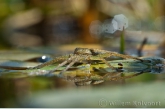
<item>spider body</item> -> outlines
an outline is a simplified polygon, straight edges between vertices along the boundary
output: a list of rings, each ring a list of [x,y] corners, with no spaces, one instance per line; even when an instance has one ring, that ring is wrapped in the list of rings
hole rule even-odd
[[[64,61],[61,63],[55,68],[48,73],[51,73],[57,70],[58,68],[66,65],[65,69],[60,73],[61,77],[62,77],[64,72],[66,71],[76,63],[80,63],[91,64],[91,61],[101,61],[107,65],[109,66],[109,68],[117,70],[117,69],[110,65],[105,59],[106,58],[113,56],[117,56],[122,58],[126,58],[135,59],[140,61],[144,61],[142,59],[135,57],[127,55],[119,54],[118,53],[109,51],[96,49],[90,48],[91,49],[87,48],[77,48],[73,51],[75,52],[72,54],[67,55],[58,57],[54,59],[53,60],[40,65],[33,68],[41,68],[48,65],[55,63],[59,61]]]
[[[91,66],[90,68],[88,68],[88,73],[87,75],[89,75],[91,76],[87,79],[81,79],[74,82],[78,85],[90,83],[95,84],[103,82],[105,80],[119,80],[133,77],[141,74],[145,72],[153,72],[153,70],[156,71],[162,71],[162,66],[158,63],[162,63],[159,61],[163,60],[164,62],[164,59],[154,58],[140,58],[127,55],[125,55],[110,51],[96,49],[90,48],[76,48],[73,53],[73,54],[66,55],[57,57],[52,60],[48,62],[46,62],[33,68],[34,69],[39,69],[45,66],[61,62],[60,64],[53,69],[49,71],[48,72],[48,73],[52,73],[56,71],[61,67],[65,67],[64,68],[59,74],[59,77],[64,78],[65,78],[65,72],[69,69],[74,65],[78,65],[78,63]],[[124,58],[120,60],[116,60],[116,64],[112,61],[108,61],[104,58],[108,58],[112,56],[114,56]],[[124,72],[136,72],[135,74],[127,76],[121,77],[120,76],[121,72],[122,74]],[[96,66],[100,64],[101,63],[107,66],[105,67],[107,68],[103,68],[97,67],[99,68],[92,67],[92,66]],[[98,72],[98,74],[89,73],[92,71],[95,72]],[[84,76],[80,77],[81,78],[86,78],[86,75]],[[127,60],[122,60],[124,59],[129,59]]]

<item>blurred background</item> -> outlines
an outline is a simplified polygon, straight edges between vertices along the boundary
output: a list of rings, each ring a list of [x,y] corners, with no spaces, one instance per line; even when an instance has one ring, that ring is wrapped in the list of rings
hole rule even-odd
[[[90,30],[91,23],[98,20],[101,24],[105,24],[107,20],[112,21],[115,15],[122,14],[128,19],[128,28],[125,29],[124,38],[125,36],[125,54],[136,56],[158,56],[165,58],[165,10],[165,0],[0,0],[0,51],[8,50],[19,49],[26,51],[31,51],[37,53],[49,54],[54,56],[59,55],[66,53],[72,53],[76,47],[94,48],[103,49],[119,52],[120,50],[120,36],[122,31],[117,30],[113,33],[107,33],[103,31],[101,34],[93,34]],[[35,77],[33,78],[25,78],[7,79],[1,78],[0,81],[1,84],[0,89],[0,107],[14,107],[15,105],[12,101],[19,99],[25,95],[27,96],[34,92],[37,92],[43,90],[54,90],[64,88],[75,88],[75,85],[71,82],[63,81],[55,77],[47,78],[41,77],[37,78]],[[146,74],[146,75],[135,78],[128,80],[128,83],[137,82],[137,81],[144,82],[142,81],[164,80],[164,75],[152,75]],[[145,39],[146,41],[141,51],[141,55],[137,53]],[[119,83],[108,83],[103,84],[106,86]],[[90,87],[99,87],[100,85],[96,86],[87,86],[87,90]]]
[[[104,33],[101,38],[97,38],[90,33],[89,28],[92,21],[98,20],[103,23],[106,19],[112,20],[115,15],[120,14],[125,15],[128,19],[129,25],[127,29],[128,33],[125,35],[132,39],[137,40],[136,42],[143,40],[144,37],[149,37],[148,39],[155,42],[151,40],[159,41],[164,39],[162,34],[165,29],[164,25],[165,19],[164,4],[165,6],[164,0],[137,0],[133,1],[129,0],[79,0],[81,1],[73,0],[68,1],[62,0],[1,0],[0,2],[0,45],[1,49],[15,47],[32,47],[49,46],[53,46],[71,44],[71,45],[76,44],[94,44],[109,45],[117,39],[117,37],[111,39],[109,37],[118,36],[119,30],[112,34],[106,34],[109,38],[104,38],[105,34]]]

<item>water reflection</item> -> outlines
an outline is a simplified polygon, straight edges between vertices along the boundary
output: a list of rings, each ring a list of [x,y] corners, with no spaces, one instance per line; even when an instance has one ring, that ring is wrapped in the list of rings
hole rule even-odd
[[[61,74],[60,72],[64,70],[66,66],[59,67],[56,71],[50,73],[50,71],[54,69],[60,63],[56,63],[45,66],[42,68],[37,69],[33,69],[33,67],[27,67],[23,66],[23,64],[27,65],[31,65],[35,66],[39,64],[38,63],[17,61],[0,62],[0,76],[4,78],[16,78],[27,77],[38,76],[51,77],[55,76],[59,78],[62,78],[66,80],[72,81],[76,83],[76,85],[77,85],[98,84],[107,81],[119,81],[125,79],[132,78],[134,77],[145,73],[156,74],[164,73],[164,64],[165,60],[163,58],[157,57],[144,57],[140,58],[143,60],[142,62],[138,60],[133,59],[119,60],[112,60],[107,62],[111,65],[114,66],[115,69],[110,68],[108,65],[100,61],[96,62],[96,60],[94,63],[94,61],[90,64],[75,63],[74,66],[70,67],[67,71],[65,71],[63,75],[59,75]],[[121,77],[121,74],[127,74],[123,77]],[[46,59],[46,58],[47,57],[43,56],[39,58],[43,58]]]

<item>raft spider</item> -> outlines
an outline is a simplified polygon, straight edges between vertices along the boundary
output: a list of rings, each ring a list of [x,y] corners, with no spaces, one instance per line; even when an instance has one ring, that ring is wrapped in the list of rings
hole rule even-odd
[[[58,69],[58,68],[67,65],[65,64],[69,64],[65,67],[65,69],[60,72],[61,77],[65,71],[66,71],[76,63],[83,63],[90,64],[92,60],[93,61],[98,60],[103,62],[111,68],[117,71],[117,69],[110,65],[105,59],[106,58],[113,56],[121,57],[122,58],[127,59],[125,58],[131,59],[135,59],[140,61],[144,61],[142,59],[135,57],[127,55],[120,54],[116,52],[109,51],[97,49],[89,48],[77,48],[75,49],[73,54],[66,55],[58,57],[57,57],[54,59],[48,62],[42,64],[35,67],[33,68],[41,68],[45,66],[50,65],[57,62],[62,61],[64,61],[57,66],[57,67],[52,70],[51,70],[47,73],[52,73]]]

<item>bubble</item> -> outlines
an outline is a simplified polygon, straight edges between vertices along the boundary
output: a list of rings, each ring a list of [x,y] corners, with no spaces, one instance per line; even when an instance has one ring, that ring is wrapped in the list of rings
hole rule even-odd
[[[118,30],[118,23],[114,20],[112,20],[112,24],[115,31]]]
[[[96,21],[92,21],[89,27],[89,30],[92,35],[100,36],[99,35],[101,34],[102,30],[102,23],[98,20],[94,20]]]
[[[43,62],[41,63],[47,62],[51,60],[52,60],[52,58],[48,56],[42,55],[44,56],[42,56],[36,60],[38,61],[36,62]]]
[[[122,28],[127,28],[128,26],[128,19],[122,14],[118,14],[120,15],[115,15],[113,19],[109,19],[105,20],[102,24],[99,20],[96,20],[92,22],[91,23],[89,29],[91,35],[97,37],[95,38],[106,37],[110,37],[113,35],[109,35],[115,33],[117,29],[118,30],[122,31],[124,29]]]
[[[113,20],[111,21],[114,22],[116,21],[117,23],[117,30],[121,30],[122,31],[124,27],[126,29],[128,26],[128,19],[122,14],[118,14],[120,15],[115,15]]]
[[[110,33],[113,34],[117,29],[116,28],[117,24],[116,20],[115,22],[111,22],[111,20],[107,19],[109,20],[105,20],[102,26],[102,31],[106,33]]]

